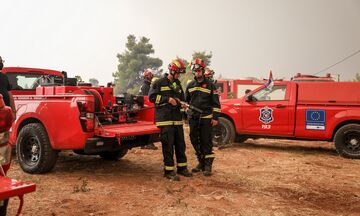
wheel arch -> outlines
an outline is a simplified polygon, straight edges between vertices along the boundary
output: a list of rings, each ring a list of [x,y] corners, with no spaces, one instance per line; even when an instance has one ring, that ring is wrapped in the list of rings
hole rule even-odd
[[[17,137],[23,127],[29,124],[34,123],[38,123],[42,124],[42,126],[46,129],[45,125],[37,118],[31,117],[33,118],[28,118],[22,121],[19,125],[16,132],[16,137]]]
[[[334,138],[337,131],[342,127],[349,124],[359,124],[360,126],[360,120],[347,120],[349,121],[344,121],[338,124],[334,129],[332,133],[332,136],[331,141],[334,141]]]
[[[232,118],[228,115],[223,113],[221,113],[219,117],[221,117],[225,118],[230,121],[233,125],[235,130],[235,135],[239,135],[238,134],[236,130],[236,126],[235,123]]]

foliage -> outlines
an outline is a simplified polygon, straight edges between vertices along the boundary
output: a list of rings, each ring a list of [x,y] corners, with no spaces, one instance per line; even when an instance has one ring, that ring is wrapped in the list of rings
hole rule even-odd
[[[95,78],[90,78],[89,81],[90,82],[92,86],[98,87],[99,85],[99,81]]]
[[[355,79],[352,81],[359,82],[360,82],[360,75],[358,72],[355,76]]]
[[[83,80],[81,76],[80,75],[76,75],[75,77],[77,80],[77,82],[83,82]]]
[[[145,68],[149,68],[153,69],[157,74],[163,72],[158,68],[162,66],[162,60],[158,58],[154,58],[149,56],[149,55],[154,53],[153,45],[149,43],[149,39],[145,37],[141,37],[138,41],[134,35],[129,35],[127,38],[126,48],[124,52],[120,54],[117,54],[118,61],[119,63],[116,71],[113,75],[115,82],[115,94],[126,92],[134,94],[138,93],[139,90],[142,83],[142,74]]]

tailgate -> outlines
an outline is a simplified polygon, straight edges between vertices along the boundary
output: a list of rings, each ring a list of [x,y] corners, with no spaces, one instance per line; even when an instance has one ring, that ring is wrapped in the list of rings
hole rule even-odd
[[[8,198],[17,196],[21,196],[27,193],[34,192],[36,188],[36,185],[34,184],[27,184],[17,180],[6,177],[0,176],[0,200],[3,200]]]
[[[134,123],[119,124],[111,125],[104,125],[98,128],[97,128],[96,132],[95,132],[97,136],[108,137],[119,137],[117,138],[123,137],[134,136],[143,135],[147,135],[160,133],[160,129],[152,122],[146,121],[138,121]]]

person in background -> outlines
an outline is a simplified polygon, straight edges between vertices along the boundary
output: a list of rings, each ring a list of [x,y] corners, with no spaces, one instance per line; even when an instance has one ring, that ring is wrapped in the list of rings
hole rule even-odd
[[[196,167],[192,169],[192,172],[201,172],[202,170],[204,176],[210,176],[212,173],[212,166],[215,156],[212,150],[213,145],[212,140],[212,126],[218,125],[218,118],[221,112],[220,107],[219,97],[214,83],[207,79],[204,74],[206,65],[202,59],[196,58],[191,63],[190,68],[194,76],[194,80],[189,83],[186,88],[185,99],[189,104],[202,110],[202,114],[195,111],[188,112],[190,131],[190,139],[195,151],[199,163]]]
[[[186,106],[180,102],[184,100],[184,94],[179,78],[181,74],[185,73],[185,69],[184,62],[180,59],[175,59],[168,65],[169,73],[152,84],[149,93],[149,98],[150,102],[155,103],[155,120],[157,127],[161,128],[160,137],[162,148],[164,167],[164,177],[174,181],[178,181],[181,179],[175,174],[174,151],[175,150],[177,174],[187,177],[191,177],[192,176],[187,167],[187,158],[185,153],[186,149],[183,127],[183,113],[180,111]]]
[[[144,96],[148,95],[148,93],[150,89],[151,83],[154,75],[153,74],[153,70],[151,69],[145,69],[143,75],[143,84],[140,89],[139,93],[140,95],[144,95]]]
[[[216,83],[216,80],[214,78],[214,74],[215,74],[214,70],[213,70],[208,67],[205,69],[205,71],[204,76],[210,81],[214,83]]]
[[[15,108],[14,101],[13,97],[10,91],[11,90],[11,86],[9,82],[8,78],[6,74],[2,73],[2,71],[4,64],[3,65],[4,62],[1,56],[0,57],[0,93],[3,97],[3,100],[6,106],[10,106],[13,112],[13,120],[15,120],[16,116],[16,112]],[[10,201],[7,199],[5,200],[0,200],[0,213],[4,214],[6,215],[8,203]]]
[[[14,100],[12,93],[9,91],[12,89],[7,76],[6,74],[2,73],[2,71],[4,64],[3,64],[4,62],[1,56],[0,57],[0,94],[2,94],[4,102],[6,106],[10,106],[13,112],[14,118],[13,117],[14,121],[16,117],[16,112]]]
[[[154,74],[152,69],[145,69],[143,75],[143,84],[140,89],[139,91],[139,95],[147,96],[149,92],[153,78],[154,78]],[[159,149],[153,144],[155,143],[150,143],[144,146],[141,146],[141,149],[148,149],[155,150]]]

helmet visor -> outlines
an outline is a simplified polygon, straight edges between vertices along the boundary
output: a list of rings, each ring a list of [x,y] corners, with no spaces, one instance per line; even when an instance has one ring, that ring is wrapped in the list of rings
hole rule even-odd
[[[192,71],[200,71],[202,68],[203,67],[197,64],[192,64],[190,68]]]

